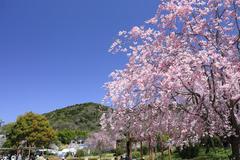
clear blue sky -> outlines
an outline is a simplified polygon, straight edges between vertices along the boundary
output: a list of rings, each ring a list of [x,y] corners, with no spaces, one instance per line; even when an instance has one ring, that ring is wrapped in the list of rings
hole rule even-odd
[[[120,30],[129,30],[132,26],[143,24],[143,22],[153,16],[157,7],[158,0],[23,0],[0,0],[0,110],[0,117],[7,122],[14,121],[17,116],[26,112],[31,111],[39,113],[44,113],[68,105],[87,102],[101,102],[105,92],[102,86],[108,80],[108,76],[113,70],[123,68],[128,58],[123,54],[115,55],[108,53],[108,49]]]

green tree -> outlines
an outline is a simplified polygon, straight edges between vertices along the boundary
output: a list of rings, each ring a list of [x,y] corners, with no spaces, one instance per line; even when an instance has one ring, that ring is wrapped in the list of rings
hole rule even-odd
[[[18,117],[18,118],[16,122],[11,128],[9,133],[7,136],[9,142],[7,143],[14,144],[17,148],[21,145],[29,147],[43,147],[49,145],[54,139],[55,141],[55,132],[51,126],[50,125],[48,121],[44,116],[30,112]]]
[[[9,123],[1,127],[1,132],[0,133],[6,135],[7,136],[7,140],[6,141],[3,145],[2,147],[7,148],[9,148],[15,145],[15,143],[10,140],[9,136],[11,133],[15,125],[15,122],[11,123]]]
[[[88,135],[88,132],[87,131],[75,130],[64,129],[64,130],[59,131],[57,132],[57,136],[58,140],[64,144],[68,144],[72,141],[70,140],[74,140],[80,138],[86,139]]]
[[[65,130],[59,131],[57,133],[58,140],[64,144],[67,144],[71,142],[71,139],[72,141],[75,137],[75,133],[72,131],[67,129],[63,129]]]

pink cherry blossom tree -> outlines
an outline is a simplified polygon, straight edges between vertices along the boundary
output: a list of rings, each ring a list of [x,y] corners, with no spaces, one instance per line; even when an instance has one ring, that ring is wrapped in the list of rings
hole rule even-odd
[[[89,148],[94,149],[100,150],[101,151],[105,151],[114,149],[116,146],[116,141],[112,135],[105,131],[102,130],[97,132],[90,135],[90,136],[86,141],[86,142],[89,146]]]
[[[125,69],[116,71],[111,74],[112,81],[105,85],[108,91],[107,96],[115,107],[134,108],[141,106],[145,106],[145,108],[154,107],[155,109],[153,113],[161,113],[157,117],[165,116],[163,122],[159,122],[158,118],[154,118],[152,122],[158,125],[152,125],[154,129],[148,128],[150,135],[155,132],[161,133],[168,132],[174,145],[180,145],[191,142],[196,142],[200,137],[217,135],[226,137],[231,144],[234,159],[240,160],[240,155],[239,151],[240,145],[240,115],[239,111],[240,91],[240,65],[239,61],[240,51],[240,15],[240,0],[235,0],[161,0],[156,14],[152,19],[148,20],[144,26],[134,27],[130,32],[124,31],[119,32],[119,38],[113,44],[110,50],[113,52],[127,52],[130,60]],[[134,126],[143,127],[142,123]],[[166,129],[170,126],[175,130]]]
[[[129,108],[118,107],[120,108],[116,108],[116,110],[107,112],[108,113],[104,113],[101,118],[101,122],[102,130],[112,134],[113,136],[114,134],[115,139],[118,140],[126,139],[127,141],[126,147],[127,151],[127,155],[131,160],[132,156],[132,143],[136,140],[138,136],[139,130],[137,123],[137,110]]]

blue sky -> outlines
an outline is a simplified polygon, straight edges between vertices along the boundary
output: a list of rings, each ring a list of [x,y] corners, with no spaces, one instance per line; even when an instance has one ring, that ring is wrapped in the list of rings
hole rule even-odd
[[[101,102],[105,92],[102,86],[108,80],[108,76],[113,70],[123,68],[127,60],[127,56],[122,54],[114,55],[108,53],[108,49],[113,41],[117,36],[119,30],[128,30],[135,25],[141,25],[146,20],[153,16],[157,7],[158,0],[26,0],[22,1],[18,0],[0,0],[0,109],[0,117],[7,122],[14,121],[17,116],[26,112],[31,111],[39,113],[44,113],[68,105],[87,102]]]

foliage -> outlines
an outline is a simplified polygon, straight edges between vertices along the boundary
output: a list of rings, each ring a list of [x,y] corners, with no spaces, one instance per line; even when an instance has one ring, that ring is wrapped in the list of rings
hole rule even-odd
[[[198,156],[197,156],[193,158],[188,159],[190,160],[228,160],[229,158],[230,153],[231,155],[231,151],[228,149],[229,150],[225,150],[222,148],[216,148],[216,150],[214,151],[210,151],[207,155],[205,152],[205,148],[201,148],[200,146],[199,151],[199,152]],[[169,160],[169,157],[168,152],[164,152],[164,156],[163,159],[162,158],[161,154],[159,153],[157,153],[156,158],[158,160],[165,160]],[[173,152],[172,156],[172,160],[181,160],[184,158],[181,158],[177,151]],[[189,158],[185,158],[187,159]]]
[[[143,155],[147,155],[149,151],[148,152],[148,148],[147,145],[143,144],[142,147],[142,149]],[[140,153],[140,148],[138,150]]]
[[[99,122],[100,116],[101,118],[102,113],[108,110],[108,107],[103,106],[99,104],[93,103],[85,103],[83,104],[78,104],[71,106],[66,107],[62,109],[60,109],[44,114],[47,118],[54,129],[59,130],[69,129],[71,130],[90,131],[94,131],[99,129],[100,127]]]
[[[58,140],[64,144],[69,144],[71,141],[72,140],[75,138],[75,135],[73,131],[71,130],[63,129],[65,130],[59,131],[57,132],[57,136]]]
[[[76,155],[74,156],[81,158],[79,157],[84,157],[86,154],[84,150],[77,150]]]
[[[206,150],[205,152],[207,153],[211,150],[209,149],[215,150],[216,147],[220,148],[224,146],[223,145],[226,140],[224,139],[221,140],[220,137],[214,136],[215,137],[211,137],[207,136],[208,137],[204,137],[201,139],[201,143],[200,143]]]
[[[95,156],[102,155],[104,152],[98,149],[92,149],[90,153],[90,155]]]
[[[1,130],[1,134],[3,134],[7,136],[10,134],[15,124],[16,123],[9,123],[7,124],[3,126],[2,126]],[[8,137],[7,139],[4,143],[2,147],[7,148],[9,148],[13,146],[14,144],[13,145],[11,141]]]
[[[213,151],[213,150],[206,154],[205,152],[205,148],[201,148],[199,154],[198,158],[197,156],[196,159],[200,160],[201,158],[201,160],[206,159],[220,160],[229,159],[229,157],[231,154],[231,153],[230,149],[225,150],[227,149],[225,149],[216,147],[215,151]]]
[[[9,148],[13,146],[14,146],[14,142],[13,144],[9,139],[7,139],[2,146],[4,148]]]
[[[120,139],[122,140],[117,140],[116,143],[116,147],[113,153],[114,153],[114,156],[119,156],[124,154],[125,152],[126,154],[126,139]]]
[[[132,154],[132,158],[134,158],[135,159],[140,157],[140,152],[138,151],[133,151]]]
[[[73,130],[68,129],[64,129],[60,131],[57,131],[57,136],[58,140],[64,144],[68,144],[72,141],[70,140],[80,139],[78,138],[86,139],[88,137],[88,133],[87,131]]]
[[[13,121],[12,123],[8,123],[8,124],[2,126],[1,129],[1,134],[9,134],[11,130],[15,124]]]
[[[178,147],[177,150],[176,150],[180,157],[184,159],[188,159],[193,158],[198,156],[199,152],[199,147],[198,145],[192,146],[194,145],[185,146],[185,144],[182,148]]]
[[[16,123],[14,123],[14,125],[9,126],[10,131],[6,131],[10,133],[7,134],[7,141],[8,145],[13,145],[18,146],[22,145],[32,147],[41,147],[46,146],[54,140],[55,140],[55,132],[51,127],[48,121],[44,116],[36,114],[35,114],[31,112],[27,113],[22,116],[18,117]]]

